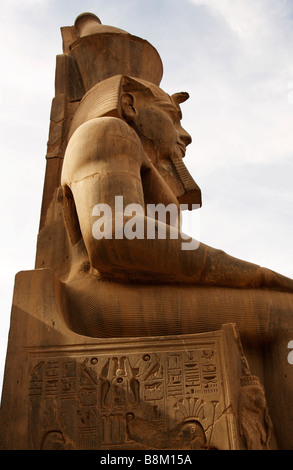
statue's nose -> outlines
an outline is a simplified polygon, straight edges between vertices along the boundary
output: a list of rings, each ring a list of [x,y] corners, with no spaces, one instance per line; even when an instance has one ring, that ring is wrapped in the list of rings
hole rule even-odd
[[[183,129],[182,128],[182,132],[180,136],[180,137],[186,147],[187,146],[192,142],[192,139],[190,135]]]

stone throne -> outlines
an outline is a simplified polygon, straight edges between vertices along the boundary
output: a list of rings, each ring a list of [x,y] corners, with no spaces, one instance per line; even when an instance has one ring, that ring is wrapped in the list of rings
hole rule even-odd
[[[161,254],[160,247],[152,261],[150,250],[134,240],[131,253],[120,239],[113,246],[102,245],[99,271],[84,217],[90,192],[88,188],[79,196],[75,182],[92,181],[101,170],[91,170],[94,163],[88,155],[80,167],[78,158],[83,149],[91,148],[90,132],[94,123],[95,141],[103,157],[117,148],[123,136],[125,158],[128,152],[147,153],[152,143],[125,119],[127,112],[121,109],[127,104],[130,113],[132,104],[121,101],[121,96],[139,96],[140,109],[149,109],[149,96],[158,101],[167,95],[159,89],[163,71],[160,55],[148,42],[119,29],[103,25],[95,15],[86,12],[77,18],[74,26],[62,28],[63,54],[57,56],[55,90],[51,112],[46,171],[35,267],[32,271],[18,273],[16,277],[1,408],[1,446],[6,449],[292,449],[293,410],[290,398],[293,387],[292,371],[287,360],[287,343],[293,338],[292,318],[293,304],[292,281],[228,257],[216,250],[204,250],[205,277],[195,279],[184,271],[190,260],[182,251],[182,273],[174,269],[173,260],[177,258],[172,249],[163,269],[146,270],[142,263],[145,249],[154,265]],[[174,199],[190,208],[201,205],[201,191],[187,170],[180,155],[172,154],[169,161],[156,162],[141,172],[144,199],[153,202],[151,188],[156,188],[157,202],[164,202],[170,190]],[[109,187],[103,186],[101,194],[111,198],[121,182],[116,174]],[[180,104],[188,97],[183,92],[168,97],[181,118]],[[135,201],[138,185],[129,183],[126,193]],[[121,261],[108,267],[113,250]],[[115,166],[124,165],[126,159],[117,158]],[[75,140],[80,132],[89,132],[83,139]],[[90,167],[91,174],[80,173]],[[128,174],[132,174],[133,166],[129,164]],[[94,204],[98,193],[93,192]]]

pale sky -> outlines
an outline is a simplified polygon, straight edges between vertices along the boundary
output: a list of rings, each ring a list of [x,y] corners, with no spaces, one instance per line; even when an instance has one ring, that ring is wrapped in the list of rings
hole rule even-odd
[[[200,222],[200,241],[223,250],[232,255],[261,265],[293,278],[293,251],[291,242],[293,230],[293,132],[293,0],[129,0],[1,0],[1,53],[0,98],[2,183],[1,188],[1,271],[0,370],[0,387],[4,366],[15,273],[33,269],[41,205],[51,102],[54,96],[55,55],[62,53],[60,27],[73,25],[76,17],[84,11],[90,11],[98,16],[103,24],[115,26],[148,40],[158,51],[165,66],[161,87],[170,94],[179,91],[189,91],[190,99],[182,105],[183,125],[193,138],[192,144],[188,147],[185,162],[202,191],[203,206],[195,220]]]

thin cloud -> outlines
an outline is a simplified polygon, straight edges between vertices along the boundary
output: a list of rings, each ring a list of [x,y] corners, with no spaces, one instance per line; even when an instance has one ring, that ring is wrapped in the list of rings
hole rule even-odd
[[[260,162],[277,161],[288,158],[292,150],[292,125],[293,107],[289,102],[288,84],[293,77],[292,47],[293,39],[293,25],[288,2],[227,0],[219,2],[215,0],[189,0],[196,7],[204,6],[212,24],[223,25],[211,31],[208,40],[202,39],[202,56],[197,46],[197,56],[192,62],[204,66],[205,76],[197,75],[193,90],[198,114],[187,118],[192,130],[197,137],[197,150],[205,155],[204,164],[204,171],[211,165],[226,165],[229,160],[231,164],[256,161]]]

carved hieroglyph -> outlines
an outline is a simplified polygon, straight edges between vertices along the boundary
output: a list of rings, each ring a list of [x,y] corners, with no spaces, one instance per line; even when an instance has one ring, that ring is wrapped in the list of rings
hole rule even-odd
[[[222,331],[209,334],[153,339],[142,338],[140,342],[132,345],[110,341],[88,346],[86,352],[81,344],[70,347],[53,347],[31,348],[26,349],[27,364],[18,418],[26,423],[27,429],[23,436],[23,447],[30,449],[185,449],[197,450],[246,448],[246,441],[241,438],[241,431],[251,420],[251,415],[238,415],[238,406],[242,407],[241,375],[243,371],[241,352],[238,348],[237,333],[233,325],[225,325]],[[249,448],[259,448],[259,438],[249,433]],[[265,442],[267,429],[263,428],[261,437]]]

